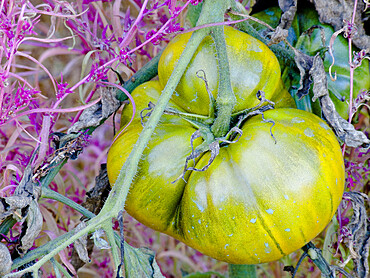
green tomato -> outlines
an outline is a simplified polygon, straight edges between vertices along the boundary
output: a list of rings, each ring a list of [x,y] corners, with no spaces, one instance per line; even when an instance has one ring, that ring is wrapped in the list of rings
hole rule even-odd
[[[295,107],[294,103],[290,97],[288,92],[284,89],[281,79],[280,67],[276,57],[265,44],[247,34],[227,26],[224,31],[228,57],[230,66],[230,76],[232,88],[236,97],[237,103],[234,108],[233,113],[256,106],[259,102],[255,95],[260,90],[264,91],[266,98],[276,103],[276,107]],[[216,52],[211,36],[207,36],[202,42],[193,57],[186,71],[180,81],[172,98],[174,102],[182,109],[194,114],[203,115],[208,115],[209,109],[209,97],[203,80],[197,77],[197,71],[202,70],[205,72],[207,81],[210,89],[214,97],[217,98],[218,78],[218,68]],[[192,32],[177,35],[169,44],[164,51],[159,62],[158,69],[159,81],[162,87],[165,86],[175,67],[192,33]]]
[[[242,124],[243,135],[234,143],[221,145],[219,154],[205,172],[187,171],[183,179],[177,179],[182,175],[186,159],[192,152],[190,140],[197,128],[184,119],[171,115],[163,115],[141,158],[137,173],[130,188],[125,205],[126,211],[142,223],[158,231],[165,233],[214,258],[234,264],[255,264],[276,260],[302,247],[322,231],[332,218],[341,200],[344,188],[344,165],[341,150],[335,135],[321,119],[311,113],[291,108],[292,99],[282,87],[279,66],[275,57],[268,48],[248,35],[226,28],[228,51],[233,88],[238,100],[236,112],[255,106],[258,102],[255,96],[258,90],[265,90],[266,97],[278,103],[277,108],[264,113],[264,118],[275,122],[274,126],[263,120],[261,115],[251,117]],[[190,35],[184,33],[172,41],[163,53],[159,66],[159,80],[145,83],[135,89],[132,93],[136,106],[134,120],[114,142],[108,154],[107,162],[109,181],[114,184],[122,167],[132,150],[142,130],[140,111],[148,106],[148,102],[156,103]],[[217,94],[217,65],[214,51],[210,38],[206,38],[193,58],[167,107],[188,114],[207,115],[209,110],[209,98],[203,82],[196,77],[196,72],[201,69],[205,71],[212,93]],[[188,165],[200,169],[207,165],[211,153],[206,152]],[[121,126],[125,126],[129,122],[134,108],[129,104],[123,111]],[[193,142],[194,149],[202,143],[204,139],[198,138]],[[233,34],[239,34],[239,42]],[[240,83],[236,82],[239,75]]]
[[[332,63],[332,59],[328,51],[325,53],[324,66],[327,73],[328,87],[331,97],[339,114],[344,118],[348,118],[348,106],[350,94],[350,71],[348,55],[348,41],[340,34],[335,40],[333,46],[335,63],[332,69],[332,76],[336,71],[337,77],[336,81],[332,81],[329,75],[329,68]],[[316,29],[310,36],[301,34],[313,26],[317,25],[323,28],[326,43],[324,47],[328,47],[331,38],[334,32],[333,28],[329,25],[320,23],[316,11],[312,9],[305,9],[302,11],[298,11],[289,31],[288,40],[292,45],[307,54],[313,56],[319,51],[323,49],[320,30]],[[364,59],[361,66],[355,69],[353,87],[354,99],[361,90],[370,90],[370,79],[369,64],[368,60]],[[281,11],[278,7],[273,7],[253,15],[274,27],[276,27],[279,23]],[[284,61],[281,60],[283,75],[283,79],[287,88],[292,85],[299,86],[299,76],[292,77],[291,69],[284,66]],[[320,108],[318,102],[312,104],[313,111],[320,116]],[[266,32],[265,27],[258,24],[252,24],[261,32]],[[345,101],[339,100],[344,97]]]
[[[219,260],[235,264],[255,264],[276,260],[302,247],[323,230],[332,218],[341,200],[344,188],[344,166],[340,147],[335,136],[326,123],[312,113],[290,108],[281,108],[265,112],[265,118],[275,122],[272,131],[277,143],[270,134],[271,123],[263,122],[261,116],[253,117],[245,122],[242,127],[243,135],[236,143],[222,146],[219,154],[208,169],[203,172],[188,171],[184,178],[173,183],[182,173],[186,157],[191,153],[190,138],[196,129],[184,120],[166,115],[162,118],[144,152],[135,178],[131,186],[125,205],[126,211],[140,222],[155,230],[168,234],[203,253]],[[142,129],[141,123],[137,113],[134,120],[113,144],[108,155],[107,163],[110,182],[114,184],[123,165],[133,148]],[[151,81],[138,87],[132,94],[139,110],[148,101],[156,102],[162,90],[160,81]],[[210,155],[207,151],[192,166],[200,169],[207,164]],[[132,111],[125,109],[122,126]],[[202,141],[199,137],[194,143],[194,147],[198,146]],[[172,100],[169,105],[173,108],[180,109]]]

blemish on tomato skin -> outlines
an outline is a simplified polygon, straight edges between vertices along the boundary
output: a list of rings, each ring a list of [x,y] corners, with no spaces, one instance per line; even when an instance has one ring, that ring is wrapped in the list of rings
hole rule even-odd
[[[295,118],[292,118],[291,122],[294,123],[302,123],[306,121],[298,117],[293,117]]]
[[[287,232],[290,232],[290,229],[288,228],[284,230]]]
[[[307,128],[304,130],[304,134],[309,137],[314,137],[315,136],[313,131],[311,130],[313,129]]]
[[[255,222],[256,224],[257,219],[258,218],[253,218],[249,221],[254,224]]]
[[[271,249],[268,243],[265,243],[265,253],[269,254],[270,252],[271,254]]]
[[[275,211],[271,209],[267,209],[266,212],[270,214],[273,214],[274,212]]]

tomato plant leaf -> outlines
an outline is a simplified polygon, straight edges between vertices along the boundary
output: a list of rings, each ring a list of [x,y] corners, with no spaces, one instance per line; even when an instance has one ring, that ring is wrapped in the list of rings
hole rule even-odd
[[[19,248],[17,248],[18,252],[25,254],[33,245],[34,241],[41,231],[43,223],[43,218],[40,211],[39,204],[38,206],[37,200],[34,199],[33,198],[28,207],[28,210],[27,215],[22,227],[22,231],[20,239],[21,240],[21,244]]]
[[[125,244],[125,256],[124,260],[125,264],[125,278],[134,278],[138,277],[147,278],[164,278],[155,259],[155,253],[151,250],[147,248],[135,248],[129,245],[130,244]]]
[[[366,148],[369,147],[370,141],[363,132],[355,130],[354,126],[347,121],[342,118],[335,109],[334,103],[332,101],[329,96],[327,81],[327,76],[326,76],[323,62],[320,56],[317,54],[314,58],[312,67],[309,72],[312,77],[314,85],[313,86],[313,91],[314,95],[313,100],[319,99],[323,117],[333,129],[338,138],[344,142],[347,146],[354,147],[362,146]]]

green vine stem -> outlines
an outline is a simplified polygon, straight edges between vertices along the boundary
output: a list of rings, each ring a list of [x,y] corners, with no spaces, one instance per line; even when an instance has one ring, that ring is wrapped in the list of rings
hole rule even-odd
[[[216,138],[225,136],[230,128],[230,122],[233,109],[236,103],[236,98],[234,94],[231,86],[229,64],[224,33],[224,26],[216,26],[212,28],[212,37],[215,43],[216,51],[218,62],[218,70],[219,74],[218,91],[217,99],[216,100],[217,116],[211,128],[212,132]],[[225,9],[220,10],[224,11]]]
[[[74,209],[79,212],[83,215],[88,218],[92,218],[96,216],[94,214],[88,210],[65,196],[60,194],[60,193],[54,191],[47,187],[43,187],[42,190],[42,194],[41,198],[44,198],[56,200]]]
[[[257,277],[256,270],[256,265],[243,265],[229,264],[228,267],[229,267],[228,271],[229,275],[229,278],[255,278]]]
[[[159,60],[163,51],[161,51],[147,63],[134,74],[123,86],[127,91],[131,93],[134,89],[143,83],[148,81],[155,77],[158,73],[158,66]],[[118,100],[123,101],[127,100],[128,98],[125,93],[119,90],[117,97]]]

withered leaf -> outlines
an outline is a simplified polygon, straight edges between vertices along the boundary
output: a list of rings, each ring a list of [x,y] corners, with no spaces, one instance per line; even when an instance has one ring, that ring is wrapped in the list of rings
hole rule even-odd
[[[294,48],[295,55],[295,59],[294,57],[297,66],[300,72],[300,87],[297,92],[297,95],[299,99],[303,98],[304,96],[309,94],[309,90],[313,81],[311,76],[310,73],[310,69],[312,68],[313,62],[313,57],[310,56],[299,51],[295,49]]]
[[[41,193],[41,188],[36,184],[32,181],[32,176],[33,172],[30,167],[26,167],[22,179],[20,183],[15,190],[13,196],[7,197],[0,197],[0,219],[3,219],[9,215],[13,215],[13,218],[19,221],[24,218],[28,207],[34,199],[38,199]]]
[[[117,97],[117,89],[113,88],[104,88],[100,87],[99,92],[102,98],[98,103],[84,110],[79,119],[70,129],[69,127],[68,133],[76,133],[82,130],[86,129],[90,127],[97,127],[112,114],[117,111],[121,104]]]
[[[24,254],[32,247],[35,239],[39,234],[41,231],[43,222],[43,218],[38,205],[37,201],[33,199],[30,203],[29,206],[27,215],[23,226],[22,229],[26,229],[26,232],[22,231],[22,234],[20,238],[22,244],[18,247],[18,251]]]
[[[283,40],[287,38],[288,34],[288,29],[290,28],[296,13],[297,9],[297,0],[279,0],[279,6],[283,12],[281,16],[279,25],[277,26],[275,31],[272,35],[269,44],[276,44]]]
[[[9,273],[11,269],[12,263],[12,261],[10,253],[7,247],[2,243],[0,243],[0,275],[2,276]]]
[[[346,242],[351,252],[351,256],[354,262],[355,266],[355,271],[358,277],[369,277],[369,264],[368,257],[369,259],[370,236],[370,222],[366,210],[365,203],[364,205],[365,200],[368,201],[368,196],[362,193],[358,192],[344,192],[344,199],[350,200],[353,210],[353,215],[350,222],[347,226],[350,231],[350,236],[347,242]]]
[[[338,138],[348,146],[353,147],[357,147],[361,146],[365,148],[368,148],[370,144],[370,141],[363,132],[355,130],[354,126],[340,116],[336,110],[334,104],[330,98],[327,86],[327,79],[322,58],[317,54],[313,60],[313,65],[310,71],[313,81],[313,101],[319,99],[320,104],[322,112],[322,116],[328,123],[333,129]]]
[[[319,15],[320,22],[329,24],[333,26],[336,32],[344,27],[346,21],[351,20],[354,7],[354,1],[350,0],[309,0],[314,4],[317,11]],[[356,32],[353,33],[353,42],[357,47],[361,49],[367,49],[370,45],[370,36],[366,34],[362,21],[361,16],[365,8],[365,4],[364,1],[356,1],[357,7],[355,17]]]
[[[90,259],[88,255],[87,246],[87,234],[85,234],[74,242],[74,247],[77,252],[79,257],[83,262],[88,263],[90,262]],[[83,221],[76,227],[75,232],[76,233],[78,232],[87,226],[86,222]]]
[[[320,103],[323,119],[331,126],[334,132],[339,139],[348,146],[353,147],[357,147],[361,146],[367,149],[370,145],[370,141],[363,132],[355,130],[354,126],[340,116],[335,109],[335,106],[329,95],[327,78],[322,58],[320,57],[319,53],[313,57],[305,54],[295,49],[295,59],[301,74],[300,87],[297,93],[298,97],[303,97],[309,93],[310,86],[313,82],[313,96],[312,101],[316,101],[318,99]]]

